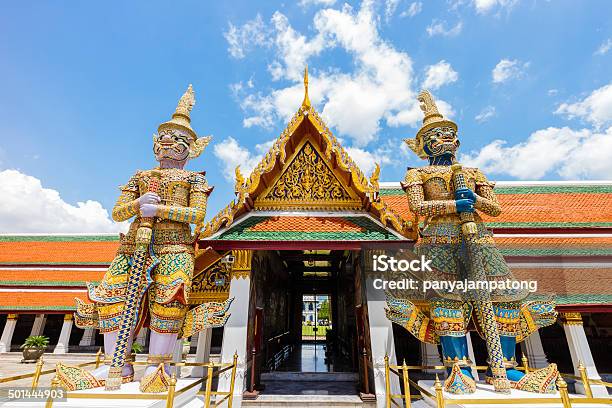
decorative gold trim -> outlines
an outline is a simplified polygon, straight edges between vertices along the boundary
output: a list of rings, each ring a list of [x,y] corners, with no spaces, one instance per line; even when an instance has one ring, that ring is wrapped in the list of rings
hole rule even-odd
[[[239,279],[243,278],[246,279],[250,278],[251,271],[236,271],[232,272],[232,279]]]
[[[222,302],[226,301],[229,297],[229,292],[214,293],[208,292],[191,292],[189,296],[189,305],[197,305],[210,302]]]
[[[16,320],[18,319],[18,315],[19,314],[11,313],[7,315],[7,320]]]
[[[232,250],[232,254],[234,257],[234,262],[232,266],[232,272],[239,271],[251,271],[252,257],[253,250]]]
[[[172,361],[172,354],[159,354],[155,355],[149,354],[146,361],[148,365],[155,365],[164,364]]]
[[[64,317],[64,319],[62,320],[67,321],[72,321],[73,319],[73,315],[71,312],[70,314],[65,314]]]
[[[568,325],[583,325],[583,321],[582,318],[581,313],[577,312],[562,312],[561,314],[560,312],[560,317],[563,324]]]

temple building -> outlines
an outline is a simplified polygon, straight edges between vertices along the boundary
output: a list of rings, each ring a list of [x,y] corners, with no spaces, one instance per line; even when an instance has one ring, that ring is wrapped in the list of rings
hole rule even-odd
[[[398,182],[379,182],[379,167],[368,177],[360,170],[314,109],[306,96],[303,103],[263,159],[248,176],[236,170],[235,198],[228,197],[229,204],[198,230],[196,266],[190,297],[191,304],[234,298],[230,318],[224,328],[205,331],[191,341],[199,357],[217,353],[222,361],[230,361],[235,351],[240,356],[235,395],[242,396],[244,390],[272,390],[291,373],[309,371],[302,342],[303,297],[314,293],[328,295],[333,329],[328,332],[324,378],[342,377],[342,383],[351,383],[346,394],[375,396],[380,401],[385,391],[383,357],[416,365],[440,365],[439,348],[420,342],[385,318],[385,300],[367,298],[363,261],[370,248],[411,248],[418,238],[419,222],[409,209],[407,199]],[[498,182],[495,189],[503,210],[501,217],[485,219],[517,280],[537,280],[539,292],[555,293],[559,318],[556,324],[537,332],[518,346],[519,355],[525,354],[533,367],[543,367],[555,361],[563,373],[573,373],[581,360],[591,379],[612,373],[612,359],[608,357],[612,334],[612,181],[600,182],[569,181],[557,182],[521,182]],[[49,335],[54,353],[94,351],[102,344],[99,334],[73,326],[74,297],[86,299],[85,281],[100,281],[119,244],[117,235],[0,235],[0,352],[16,351],[29,334]],[[472,331],[470,351],[478,364],[485,364],[485,342]],[[605,387],[593,385],[593,392],[603,396]],[[220,388],[229,385],[223,376],[218,383]],[[137,340],[146,345],[146,330]]]

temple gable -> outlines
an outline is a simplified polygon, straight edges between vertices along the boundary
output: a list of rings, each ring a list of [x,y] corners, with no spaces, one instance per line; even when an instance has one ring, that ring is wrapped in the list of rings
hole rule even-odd
[[[255,201],[255,206],[259,208],[298,207],[305,208],[316,208],[339,207],[343,208],[358,207],[360,204],[355,194],[347,189],[333,172],[324,158],[310,141],[306,141],[301,147],[270,187],[264,193],[261,198]]]

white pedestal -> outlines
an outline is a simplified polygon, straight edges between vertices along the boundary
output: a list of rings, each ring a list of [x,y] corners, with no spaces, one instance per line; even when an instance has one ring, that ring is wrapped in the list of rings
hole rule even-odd
[[[561,402],[559,393],[553,394],[540,394],[516,390],[512,389],[510,395],[496,393],[491,385],[479,381],[475,394],[458,395],[444,392],[444,397],[458,400],[465,399],[498,399],[502,400],[512,398],[537,398],[550,399],[552,403],[538,404],[530,404],[524,406],[532,408],[544,407],[551,408],[564,408]],[[481,408],[488,405],[478,404],[446,403],[445,407],[450,408]],[[434,380],[420,380],[417,384],[435,395]],[[516,403],[510,404],[495,404],[494,407],[499,408],[515,408],[521,404]],[[436,407],[435,400],[423,394],[423,399],[429,406]],[[607,405],[584,404],[580,404],[580,408],[598,408],[604,407]],[[571,398],[584,398],[584,396],[571,394]]]
[[[81,408],[85,407],[92,408],[116,408],[120,407],[141,408],[162,408],[166,407],[166,400],[124,399],[115,399],[105,398],[105,395],[132,394],[142,394],[139,390],[139,382],[135,381],[127,384],[123,384],[120,390],[114,391],[105,391],[103,387],[97,389],[78,391],[79,394],[99,395],[101,398],[70,398],[66,401],[53,403],[53,408]],[[196,398],[198,388],[197,386],[174,398],[174,407],[178,408],[186,405]],[[4,404],[0,403],[0,407],[29,408],[41,408],[45,406],[45,402],[8,402]],[[176,387],[177,391],[191,384],[197,380],[193,379],[178,379]]]

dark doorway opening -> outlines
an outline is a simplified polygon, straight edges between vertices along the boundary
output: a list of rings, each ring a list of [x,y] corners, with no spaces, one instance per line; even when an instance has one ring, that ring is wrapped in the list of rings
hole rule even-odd
[[[357,372],[359,366],[358,355],[355,305],[354,252],[341,250],[287,250],[283,251],[257,251],[254,256],[253,269],[253,289],[254,299],[250,315],[253,328],[250,332],[250,348],[255,356],[255,371],[251,386],[264,394],[354,395],[358,393],[359,379]]]

